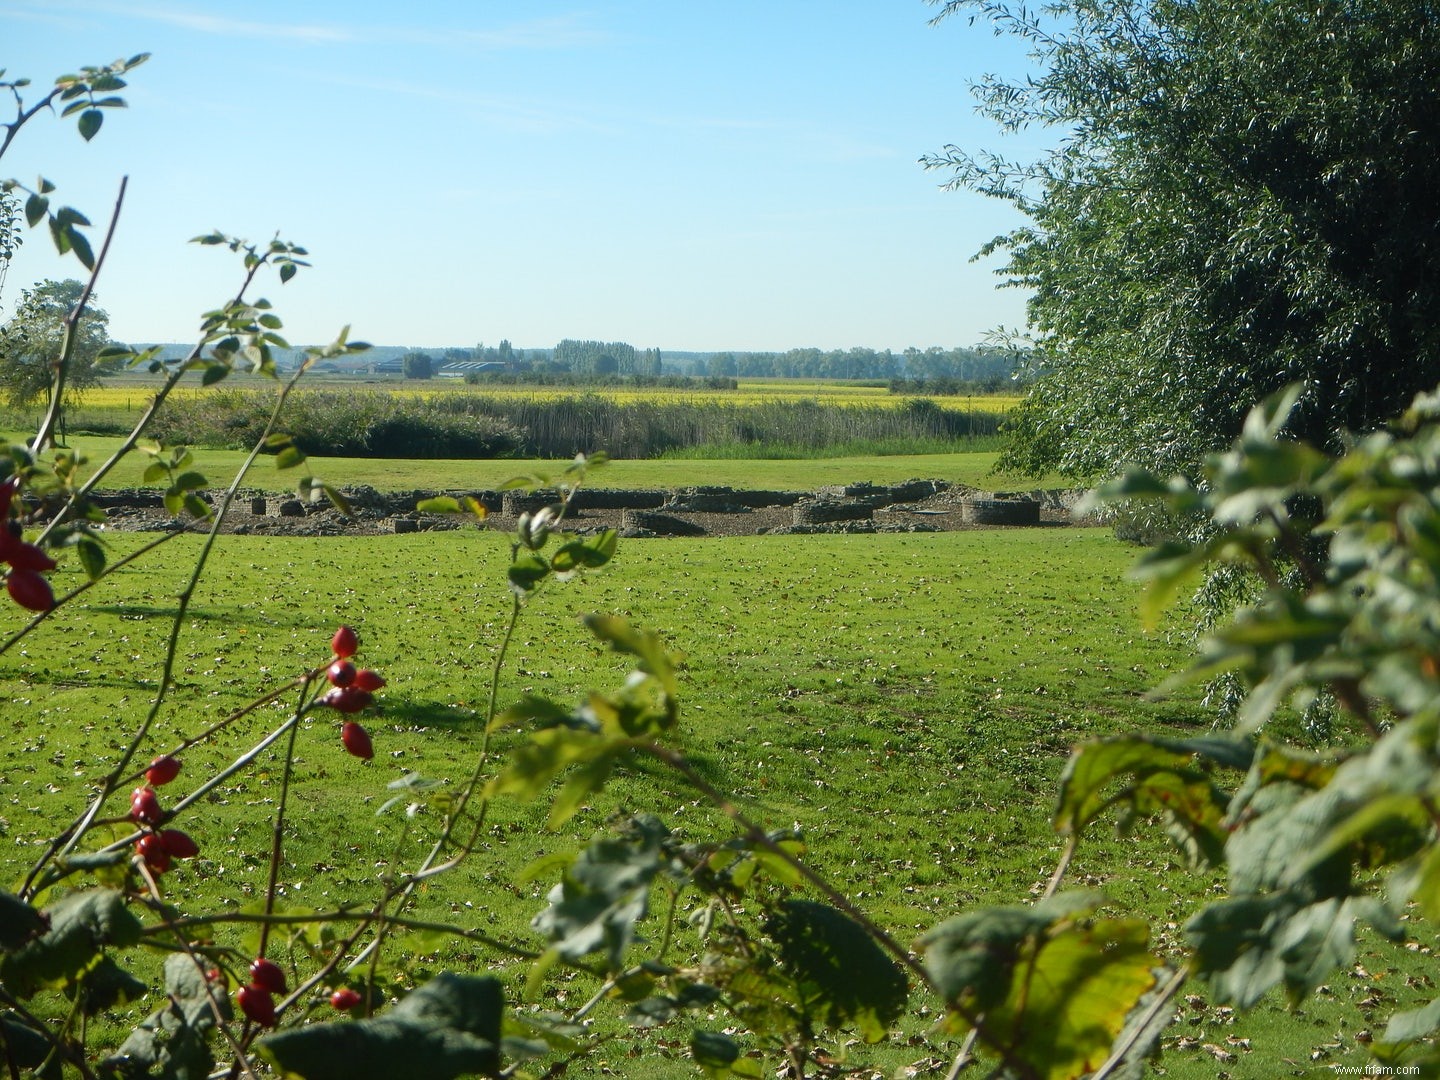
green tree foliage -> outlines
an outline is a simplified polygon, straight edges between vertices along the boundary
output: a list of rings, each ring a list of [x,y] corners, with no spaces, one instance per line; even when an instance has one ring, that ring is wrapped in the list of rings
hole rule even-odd
[[[23,293],[14,314],[0,329],[0,387],[12,405],[27,405],[41,398],[50,390],[56,364],[62,354],[66,319],[81,297],[85,287],[79,280],[68,279],[61,281],[48,280]],[[72,350],[66,393],[81,391],[96,384],[103,368],[97,361],[102,350],[112,343],[108,333],[108,314],[91,303],[78,324],[78,337]]]
[[[1030,164],[948,147],[923,163],[953,171],[952,184],[1011,200],[1031,221],[988,247],[1008,251],[1011,278],[1035,290],[1029,319],[1043,346],[1043,375],[1016,419],[1008,465],[1088,477],[1112,474],[1125,462],[1193,475],[1204,456],[1237,436],[1248,408],[1293,381],[1303,385],[1290,433],[1333,450],[1341,430],[1372,431],[1433,382],[1440,355],[1440,277],[1433,254],[1440,239],[1440,23],[1429,0],[1065,0],[1042,11],[1005,0],[947,0],[940,15],[975,13],[1027,45],[1041,70],[1029,80],[986,79],[976,87],[981,110],[1006,131],[1049,125],[1063,135],[1058,149]]]
[[[431,379],[434,369],[434,362],[432,357],[427,353],[419,351],[411,351],[403,355],[401,359],[403,376],[407,379]]]
[[[10,262],[15,251],[21,245],[21,238],[18,228],[20,218],[18,201],[10,191],[0,190],[0,296],[3,296],[3,289]]]

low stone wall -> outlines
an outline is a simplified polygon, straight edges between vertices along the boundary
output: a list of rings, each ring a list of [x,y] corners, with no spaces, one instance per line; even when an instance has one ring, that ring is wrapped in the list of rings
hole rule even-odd
[[[701,525],[664,513],[641,509],[625,509],[622,515],[620,531],[623,535],[692,536],[703,536],[707,533]]]
[[[963,521],[970,524],[1009,525],[1039,525],[1040,502],[1028,499],[993,499],[971,498],[963,501],[961,505]]]
[[[868,501],[828,499],[816,499],[797,503],[793,509],[793,524],[804,525],[844,521],[873,520],[874,507]]]

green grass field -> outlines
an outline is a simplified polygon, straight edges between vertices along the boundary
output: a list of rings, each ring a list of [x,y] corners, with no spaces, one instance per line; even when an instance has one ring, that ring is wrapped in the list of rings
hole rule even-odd
[[[867,481],[881,485],[916,478],[933,478],[990,489],[1062,486],[1059,478],[1032,479],[993,473],[995,453],[959,453],[783,460],[617,460],[590,474],[589,486],[669,489],[707,484],[773,490],[813,490],[820,486]],[[512,460],[442,460],[426,461],[314,457],[308,463],[315,476],[342,487],[366,484],[381,490],[492,490],[513,477],[537,472],[557,476],[569,462]],[[228,485],[246,456],[238,451],[195,449],[196,466],[216,488]],[[277,471],[271,458],[260,458],[245,480],[244,487],[272,491],[291,490],[298,479],[296,470]],[[148,459],[135,453],[120,463],[103,485],[107,489],[139,488]],[[93,469],[119,442],[111,437],[77,436],[68,439],[69,446],[85,455]],[[11,442],[24,437],[11,431],[0,436]]]
[[[1137,629],[1134,586],[1124,574],[1135,553],[1101,529],[630,542],[603,573],[541,594],[526,615],[501,687],[502,704],[530,691],[567,702],[624,678],[625,667],[586,638],[578,614],[612,611],[658,631],[688,656],[682,741],[705,775],[772,827],[802,826],[813,864],[905,941],[968,905],[1025,901],[1045,882],[1060,847],[1047,822],[1057,774],[1076,740],[1138,728],[1184,734],[1208,723],[1193,695],[1152,702],[1144,694],[1187,661],[1183,643]],[[377,875],[417,861],[432,819],[422,812],[403,841],[404,814],[375,815],[390,782],[412,770],[455,783],[473,767],[488,676],[506,610],[504,538],[495,533],[463,532],[350,539],[225,538],[182,631],[177,686],[145,756],[161,752],[308,665],[323,662],[334,625],[349,622],[362,634],[361,660],[391,680],[369,725],[377,757],[366,765],[344,754],[329,716],[310,718],[301,731],[281,903],[324,907],[370,896]],[[93,590],[0,660],[0,686],[13,736],[0,744],[0,775],[6,791],[4,877],[13,883],[57,823],[69,820],[143,714],[156,682],[162,639],[197,541],[187,536]],[[528,928],[549,882],[518,883],[517,872],[540,855],[577,850],[618,810],[650,810],[693,839],[713,834],[718,818],[673,777],[645,768],[628,771],[559,835],[543,830],[543,807],[498,804],[481,853],[424,891],[417,915],[456,919],[521,946],[537,945]],[[262,895],[278,769],[273,758],[224,787],[181,822],[201,843],[204,857],[165,878],[171,899],[186,910],[235,910]],[[1240,1020],[1191,998],[1164,1062],[1173,1076],[1216,1076],[1215,1046],[1252,1062],[1303,1061],[1331,1036],[1356,982],[1297,1018],[1272,1007]],[[1209,879],[1185,874],[1163,846],[1099,836],[1084,846],[1070,877],[1173,927]],[[403,938],[387,957],[412,974],[455,965],[522,978],[518,964],[482,947]],[[186,753],[192,777],[229,760],[284,717],[279,706],[240,723],[214,746]],[[943,1056],[917,1014],[875,1058],[888,1071]],[[616,1044],[627,1077],[689,1074],[637,1035]],[[575,1004],[591,990],[562,978],[544,991],[550,1004]],[[0,633],[20,625],[15,609],[5,608]],[[67,567],[54,575],[60,588],[79,577]],[[580,1075],[601,1075],[603,1060],[591,1060]],[[141,541],[118,535],[117,553]]]

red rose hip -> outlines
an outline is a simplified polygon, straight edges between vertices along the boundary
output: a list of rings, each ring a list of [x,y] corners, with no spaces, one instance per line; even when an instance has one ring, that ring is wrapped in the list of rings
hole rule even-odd
[[[148,787],[136,788],[131,797],[130,815],[133,820],[148,825],[157,825],[163,820],[164,814],[155,791]]]
[[[376,672],[370,669],[361,669],[356,672],[353,685],[357,688],[369,692],[374,692],[386,686],[386,680]]]
[[[177,777],[181,769],[181,762],[175,757],[167,755],[154,758],[145,772],[146,778],[151,785],[157,787],[170,783]]]
[[[359,723],[348,721],[342,725],[341,736],[342,742],[346,750],[354,756],[367,760],[373,759],[373,749],[370,737],[365,729]]]
[[[337,659],[327,668],[326,675],[332,686],[341,688],[349,686],[355,682],[357,673],[354,663],[347,659]]]
[[[340,626],[333,636],[331,642],[332,652],[337,658],[345,659],[354,655],[358,647],[358,638],[355,631],[347,626]]]
[[[258,957],[251,963],[249,971],[253,985],[274,993],[281,994],[286,993],[286,981],[282,969],[275,963],[263,957]]]
[[[321,696],[320,703],[346,714],[353,714],[361,711],[370,705],[373,699],[371,693],[355,685],[341,687],[334,687]]]
[[[360,1004],[362,1000],[361,993],[351,988],[346,987],[335,990],[330,997],[330,1005],[338,1011],[350,1011]]]
[[[32,611],[43,612],[51,610],[54,606],[54,597],[51,585],[40,573],[32,569],[18,567],[11,570],[6,579],[6,587],[11,597],[18,605]]]
[[[250,1020],[262,1027],[273,1027],[276,1023],[275,1004],[271,991],[256,985],[251,985],[242,988],[237,992],[236,1001],[244,1015]]]
[[[166,849],[162,840],[157,834],[147,833],[136,842],[135,849],[137,854],[151,871],[156,874],[162,874],[170,870],[171,860],[171,855]]]
[[[179,829],[165,829],[158,834],[158,838],[164,851],[173,858],[186,859],[196,857],[199,853],[198,845],[189,835]]]

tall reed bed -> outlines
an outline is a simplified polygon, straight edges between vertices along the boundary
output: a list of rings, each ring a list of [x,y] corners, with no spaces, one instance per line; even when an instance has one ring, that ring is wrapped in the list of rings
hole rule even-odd
[[[842,452],[858,446],[889,448],[892,453],[933,451],[997,434],[1003,415],[992,411],[944,409],[926,399],[911,399],[902,406],[834,405],[806,399],[739,404],[718,401],[616,400],[599,395],[514,397],[461,392],[425,397],[384,393],[313,390],[295,394],[284,425],[306,453],[332,456],[480,458],[510,456],[561,458],[602,448],[617,457],[650,458],[713,447],[733,454],[737,447],[784,448],[784,456]],[[175,402],[155,433],[168,441],[220,448],[247,446],[261,426],[271,398],[256,391],[222,390],[210,395]]]

